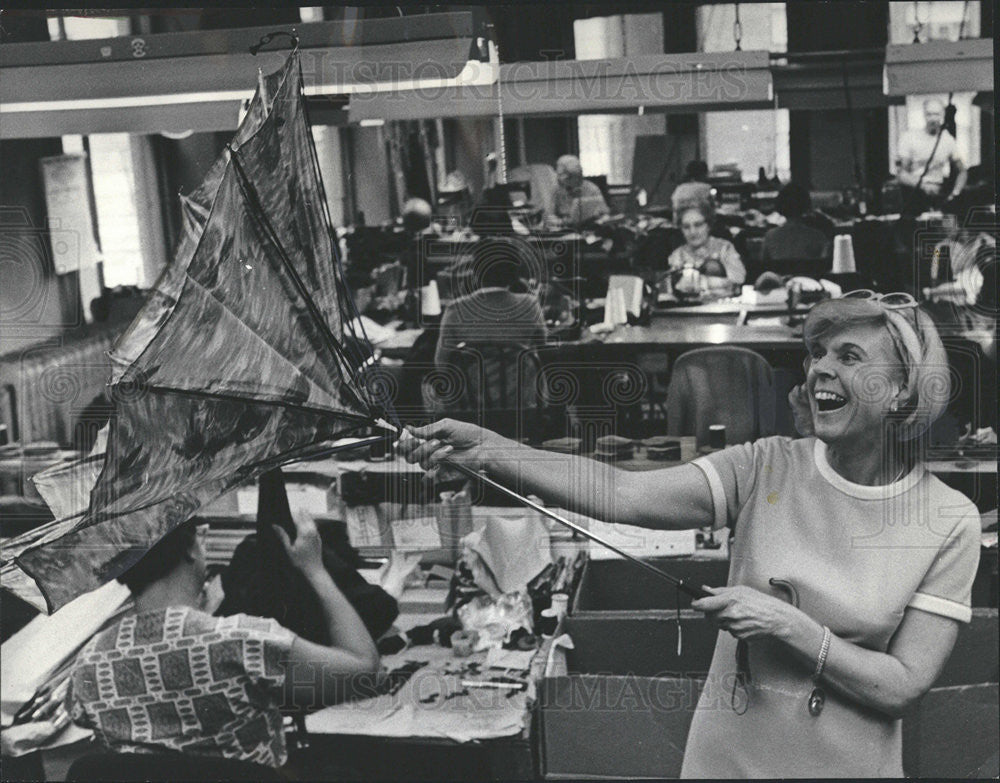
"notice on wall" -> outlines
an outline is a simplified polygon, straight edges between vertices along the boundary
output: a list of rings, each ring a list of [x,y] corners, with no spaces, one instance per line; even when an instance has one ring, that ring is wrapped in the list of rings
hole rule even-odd
[[[60,275],[77,272],[79,276],[79,289],[85,319],[91,321],[89,302],[103,293],[99,251],[94,236],[91,209],[91,198],[85,154],[69,154],[44,158],[40,162],[45,193],[51,250],[55,272]]]

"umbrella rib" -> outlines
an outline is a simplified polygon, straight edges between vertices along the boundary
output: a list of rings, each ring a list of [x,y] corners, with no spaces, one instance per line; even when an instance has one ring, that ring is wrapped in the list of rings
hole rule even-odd
[[[193,390],[156,384],[142,384],[142,388],[155,392],[166,393],[199,398],[213,399],[244,404],[254,404],[283,407],[301,412],[314,414],[318,416],[347,419],[356,421],[360,423],[369,424],[371,420],[357,414],[333,411],[284,400],[262,400],[221,392],[212,392],[200,390]]]
[[[264,230],[266,240],[273,246],[292,282],[314,320],[320,328],[327,342],[327,346],[342,365],[342,371],[347,371],[353,384],[358,383],[344,356],[343,351],[305,286],[297,271],[278,240],[277,235],[266,216],[257,194],[238,159],[236,150],[231,150],[231,157],[241,192],[251,208],[249,212]],[[349,384],[344,387],[354,396],[360,407],[371,408]]]
[[[325,186],[320,170],[318,156],[313,135],[309,131],[306,135],[315,177],[320,191],[324,218],[332,253],[335,272],[335,282],[342,286],[346,295],[341,299],[346,299],[352,317],[346,319],[341,311],[341,327],[351,331],[353,338],[358,339],[354,327],[354,320],[357,319],[364,342],[369,349],[369,358],[375,360],[375,354],[352,295],[347,287],[335,237],[333,232]],[[304,99],[304,79],[302,71],[301,60],[298,62],[298,73],[299,98],[307,129],[312,127],[309,117],[308,103]],[[387,407],[381,400],[379,405],[372,399],[367,401],[371,408],[381,408],[384,413]],[[391,412],[394,423],[399,424],[394,411]]]
[[[307,461],[349,450],[361,448],[386,440],[388,436],[380,435],[366,438],[349,443],[319,448],[316,452],[301,454],[295,454],[287,452],[247,465],[248,468],[269,467],[279,467],[285,464],[300,461]]]

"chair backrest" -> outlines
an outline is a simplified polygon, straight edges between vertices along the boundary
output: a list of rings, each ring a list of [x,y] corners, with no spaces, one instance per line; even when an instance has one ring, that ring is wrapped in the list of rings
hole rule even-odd
[[[143,754],[133,753],[99,752],[85,755],[76,759],[69,768],[66,779],[71,783],[88,783],[102,781],[122,783],[129,781],[206,781],[210,780],[251,781],[279,781],[284,779],[276,769],[240,760],[169,752]]]
[[[773,373],[766,360],[754,351],[733,347],[695,349],[683,354],[675,362],[667,395],[668,435],[695,435],[699,447],[708,443],[708,431],[711,424],[725,424],[728,444],[736,444],[775,434],[775,403]]]
[[[509,437],[531,437],[526,430],[542,405],[538,386],[542,363],[536,350],[512,343],[466,341],[458,344],[449,354],[449,364],[425,375],[421,386],[425,405],[436,416],[447,416],[477,423]]]

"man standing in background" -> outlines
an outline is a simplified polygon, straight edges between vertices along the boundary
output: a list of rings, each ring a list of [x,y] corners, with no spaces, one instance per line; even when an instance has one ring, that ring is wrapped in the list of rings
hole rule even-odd
[[[952,133],[945,133],[945,105],[938,99],[932,98],[924,101],[925,128],[911,128],[901,138],[897,162],[898,170],[897,178],[902,187],[904,203],[916,207],[939,206],[944,202],[957,196],[965,186],[968,175],[963,162],[958,154],[956,141]],[[949,173],[955,173],[954,185],[949,193],[941,193]]]

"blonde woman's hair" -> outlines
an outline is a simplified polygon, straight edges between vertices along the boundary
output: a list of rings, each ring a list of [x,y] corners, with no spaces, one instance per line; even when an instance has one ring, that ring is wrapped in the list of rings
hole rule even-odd
[[[947,355],[932,319],[919,308],[890,309],[873,300],[849,299],[834,299],[821,302],[813,307],[805,321],[803,335],[807,348],[822,337],[853,326],[870,325],[884,328],[892,341],[902,369],[907,397],[900,405],[895,419],[897,434],[901,440],[911,440],[926,433],[932,423],[944,412],[951,395],[951,376]],[[873,376],[862,393],[873,395],[882,393],[881,382],[887,395],[891,387],[889,378]]]

